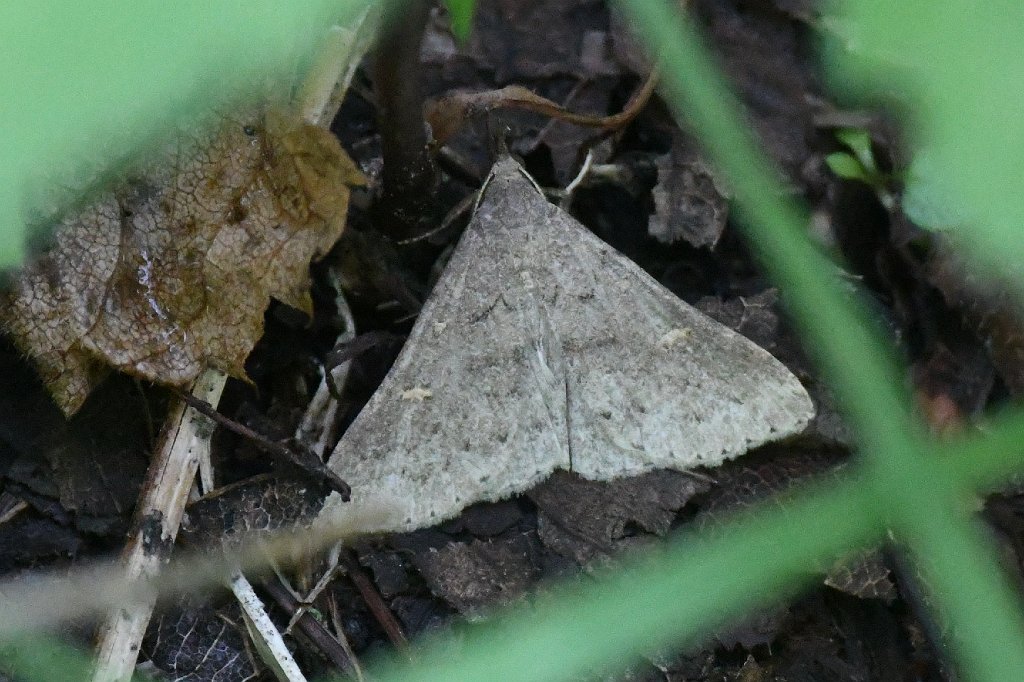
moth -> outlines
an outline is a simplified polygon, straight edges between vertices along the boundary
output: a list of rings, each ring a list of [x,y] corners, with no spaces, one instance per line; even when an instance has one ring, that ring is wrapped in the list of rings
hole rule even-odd
[[[760,444],[799,432],[813,416],[813,404],[799,381],[769,353],[680,300],[632,262],[551,203],[515,161],[507,157],[496,164],[473,217],[389,374],[338,444],[328,464],[352,486],[352,504],[326,513],[352,513],[364,505],[389,501],[401,510],[399,524],[382,530],[406,530],[431,525],[451,517],[473,502],[502,499],[532,487],[557,469],[573,471],[588,479],[608,479],[639,474],[657,468],[687,469],[718,464]]]

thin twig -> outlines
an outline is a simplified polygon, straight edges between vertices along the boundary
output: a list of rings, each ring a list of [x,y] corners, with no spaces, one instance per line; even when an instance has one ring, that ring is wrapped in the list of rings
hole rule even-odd
[[[13,498],[9,504],[5,505],[0,513],[0,525],[6,524],[29,506],[27,502],[21,499]]]
[[[228,582],[229,587],[240,605],[250,636],[260,657],[274,672],[276,677],[283,682],[307,682],[305,678],[283,640],[281,635],[267,613],[263,604],[249,582],[240,571],[236,571],[231,576]]]
[[[314,617],[308,613],[302,613],[297,621],[297,625],[308,638],[324,653],[339,670],[353,677],[358,677],[358,665],[350,655],[341,642],[337,639]],[[282,584],[275,578],[263,581],[262,586],[273,599],[289,614],[297,613],[302,606]]]
[[[594,155],[592,149],[588,149],[585,159],[580,170],[574,179],[565,187],[563,197],[559,204],[562,209],[568,210],[572,201],[575,191],[584,181],[590,172],[593,163]]]
[[[514,108],[534,112],[575,125],[609,131],[621,129],[630,123],[645,107],[656,88],[658,81],[658,69],[654,68],[640,87],[633,94],[621,112],[611,115],[582,114],[568,110],[561,105],[518,85],[511,85],[500,89],[481,92],[461,92],[451,93],[428,103],[426,109],[426,115],[434,135],[433,146],[438,147],[444,145],[461,127],[465,121],[479,114],[503,108]]]
[[[341,393],[352,365],[351,360],[339,360],[335,361],[325,358],[322,377],[319,386],[306,408],[292,439],[298,446],[314,453],[320,460],[324,460],[336,443],[337,417],[340,406]],[[356,325],[354,316],[342,290],[342,273],[336,265],[328,269],[328,276],[335,291],[334,300],[337,314],[341,319],[342,327],[335,341],[335,347],[350,342],[356,338]]]
[[[395,647],[408,655],[410,649],[408,640],[396,618],[358,562],[353,553],[347,549],[342,551],[340,558],[349,577],[360,593],[375,618],[382,627],[390,640]]]
[[[271,440],[246,426],[221,414],[210,404],[186,393],[175,389],[180,398],[192,408],[204,415],[219,425],[249,440],[265,451],[323,480],[346,501],[350,500],[351,488],[337,474],[311,453],[295,450],[275,441]]]

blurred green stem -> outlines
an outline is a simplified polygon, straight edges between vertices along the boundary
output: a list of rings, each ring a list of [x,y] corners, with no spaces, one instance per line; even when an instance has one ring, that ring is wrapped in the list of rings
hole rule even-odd
[[[975,679],[1000,680],[1024,670],[1024,629],[1019,600],[1002,569],[992,542],[969,516],[964,481],[947,477],[948,468],[937,466],[926,432],[909,412],[909,401],[899,379],[904,375],[857,297],[842,292],[830,264],[805,236],[806,215],[784,197],[765,158],[757,150],[748,125],[696,31],[665,0],[619,1],[621,10],[636,21],[639,32],[666,63],[664,83],[668,98],[678,117],[697,129],[713,161],[728,177],[749,244],[773,279],[781,286],[789,310],[862,443],[864,482],[875,491],[872,502],[917,562],[941,622],[952,632],[951,644],[962,666]],[[988,641],[1006,645],[995,648]]]

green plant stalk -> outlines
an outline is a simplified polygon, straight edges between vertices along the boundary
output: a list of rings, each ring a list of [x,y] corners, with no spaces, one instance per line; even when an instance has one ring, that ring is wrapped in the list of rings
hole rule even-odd
[[[714,161],[728,176],[751,246],[775,281],[781,285],[790,311],[861,440],[866,478],[875,490],[874,499],[920,565],[940,619],[954,634],[955,653],[974,679],[1002,679],[1024,669],[1024,624],[1016,595],[1000,567],[994,548],[957,501],[967,494],[960,481],[947,479],[929,456],[930,445],[920,424],[910,416],[908,399],[896,380],[902,375],[862,305],[839,290],[829,272],[828,263],[803,234],[805,215],[783,197],[763,156],[757,153],[747,125],[694,30],[661,0],[619,3],[623,12],[633,17],[665,64],[665,84],[671,105],[698,130]],[[973,633],[980,633],[1009,646],[996,650]]]
[[[456,654],[456,645],[442,641],[417,651],[415,668],[393,661],[373,669],[372,675],[383,682],[431,681],[462,682],[497,678],[506,682],[575,679],[600,671],[617,672],[647,654],[654,654],[662,648],[696,644],[715,629],[726,627],[751,608],[773,606],[813,582],[850,546],[881,542],[880,527],[868,503],[871,498],[860,481],[848,479],[837,485],[812,485],[788,499],[783,510],[765,514],[763,509],[738,515],[733,521],[719,525],[713,537],[688,531],[674,540],[664,553],[654,553],[594,582],[554,590],[506,613],[502,619],[469,631]],[[800,545],[804,551],[782,552],[780,547]]]
[[[1020,614],[1022,605],[1020,597],[1009,584],[1003,568],[992,554],[991,530],[967,514],[965,501],[951,494],[924,500],[919,497],[910,501],[896,528],[897,537],[904,539],[904,552],[914,563],[917,575],[907,577],[917,580],[926,597],[925,601],[939,616],[939,624],[945,629],[944,638],[964,680],[998,680],[1019,679],[1021,668]]]
[[[1004,410],[992,417],[980,427],[981,433],[959,438],[943,445],[938,453],[940,465],[945,469],[947,480],[958,480],[978,492],[989,492],[1006,485],[1007,479],[1024,471],[1024,422],[1018,408]]]
[[[451,25],[452,31],[458,40],[463,43],[468,39],[471,27],[476,4],[475,0],[444,0],[444,3],[447,8],[451,21]]]
[[[909,191],[931,204],[928,218],[960,242],[965,255],[974,257],[978,272],[1006,279],[1020,304],[1024,299],[1024,254],[1019,232],[1024,221],[1024,203],[1017,198],[1024,173],[1024,128],[1017,124],[1024,106],[1024,93],[1019,86],[1024,69],[1024,52],[1020,48],[1020,36],[1024,28],[1024,12],[1020,3],[947,0],[939,13],[928,1],[842,0],[829,3],[827,21],[840,39],[831,43],[831,78],[846,92],[856,92],[867,99],[899,102],[899,109],[909,114],[905,132],[919,162],[923,151],[927,157],[927,172],[910,178]]]

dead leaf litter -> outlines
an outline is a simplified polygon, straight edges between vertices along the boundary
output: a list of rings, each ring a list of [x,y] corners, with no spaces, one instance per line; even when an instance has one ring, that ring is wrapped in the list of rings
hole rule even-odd
[[[12,296],[2,305],[2,323],[20,348],[33,359],[58,406],[73,415],[110,367],[158,383],[185,386],[209,366],[245,380],[244,361],[263,332],[263,315],[272,297],[310,313],[308,263],[330,250],[346,223],[349,186],[362,183],[362,175],[330,133],[273,110],[224,121],[207,138],[177,138],[133,179],[97,197],[86,209],[58,219],[51,249],[25,269]]]

